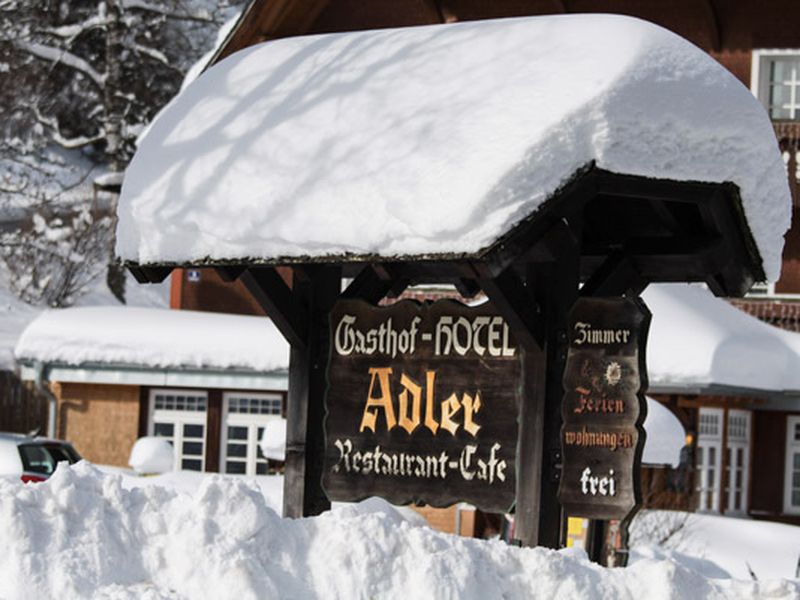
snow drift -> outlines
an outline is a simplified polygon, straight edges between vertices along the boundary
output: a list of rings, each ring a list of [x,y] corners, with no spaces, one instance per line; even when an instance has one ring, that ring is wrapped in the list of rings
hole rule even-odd
[[[271,41],[243,50],[215,65],[185,89],[156,119],[128,168],[118,210],[117,253],[125,260],[147,263],[343,255],[418,256],[430,253],[472,253],[486,247],[539,207],[568,179],[590,162],[614,172],[684,181],[733,182],[739,186],[745,213],[769,278],[778,276],[784,233],[789,226],[791,201],[785,170],[768,115],[749,90],[710,56],[678,35],[645,21],[616,15],[561,15],[300,37]]]
[[[208,478],[193,496],[154,486],[125,490],[120,476],[105,476],[86,463],[70,468],[61,466],[47,483],[25,486],[0,480],[0,536],[5,550],[0,554],[0,597],[10,600],[30,597],[246,599],[253,598],[458,598],[463,600],[494,598],[755,598],[797,598],[799,585],[781,580],[758,582],[708,578],[667,558],[645,559],[626,569],[608,570],[589,563],[581,553],[515,548],[505,544],[453,537],[407,522],[385,502],[373,500],[343,508],[319,517],[299,520],[282,519],[266,505],[261,493],[241,479]]]

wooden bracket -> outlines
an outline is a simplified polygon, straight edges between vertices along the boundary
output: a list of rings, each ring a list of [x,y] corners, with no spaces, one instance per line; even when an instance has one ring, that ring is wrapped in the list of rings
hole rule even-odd
[[[307,318],[303,313],[303,306],[274,267],[250,267],[239,276],[241,280],[255,299],[275,324],[286,339],[293,347],[304,348],[307,344]]]
[[[480,262],[473,265],[478,284],[508,322],[515,334],[516,341],[530,349],[541,349],[543,345],[543,335],[544,325],[538,311],[538,306],[522,282],[510,268],[496,277],[491,276],[488,267]]]
[[[629,255],[623,252],[618,252],[610,255],[606,259],[583,286],[580,291],[580,296],[603,296],[638,295],[648,286],[648,281],[641,276]]]
[[[147,267],[136,265],[128,265],[128,269],[134,277],[138,283],[142,284],[147,283],[161,283],[169,276],[173,269],[173,267],[161,266]]]
[[[236,281],[247,269],[245,266],[219,266],[215,268],[215,270],[222,280],[229,283]]]

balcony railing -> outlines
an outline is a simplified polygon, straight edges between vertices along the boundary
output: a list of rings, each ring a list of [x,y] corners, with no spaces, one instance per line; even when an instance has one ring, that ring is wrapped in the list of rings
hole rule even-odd
[[[800,167],[798,166],[800,150],[800,121],[773,121],[773,125],[789,176],[789,184],[791,191],[794,206],[800,206]]]

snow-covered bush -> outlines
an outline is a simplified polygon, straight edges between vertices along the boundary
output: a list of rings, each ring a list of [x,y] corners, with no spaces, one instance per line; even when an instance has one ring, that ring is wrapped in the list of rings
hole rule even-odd
[[[174,451],[173,447],[167,440],[157,437],[146,437],[138,438],[133,447],[129,459],[129,464],[136,472],[145,474],[159,474],[168,472],[173,469],[174,459]]]

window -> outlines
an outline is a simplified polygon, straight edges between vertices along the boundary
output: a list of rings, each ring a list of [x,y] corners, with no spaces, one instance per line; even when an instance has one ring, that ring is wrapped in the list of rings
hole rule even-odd
[[[226,474],[257,475],[264,475],[268,473],[269,463],[260,451],[259,442],[263,434],[265,424],[271,420],[281,418],[283,399],[281,394],[255,393],[237,393],[223,394],[223,427],[221,449],[221,471]]]
[[[753,51],[752,89],[766,109],[771,119],[776,120],[800,120],[800,50],[757,50]]]
[[[792,514],[800,514],[800,416],[789,416],[787,421],[786,458],[784,504],[784,512]]]
[[[750,423],[750,412],[741,410],[730,410],[728,414],[727,467],[726,504],[726,512],[735,514],[747,512],[747,501],[749,477]]]
[[[720,511],[719,500],[720,478],[722,443],[722,423],[723,409],[700,407],[696,462],[698,471],[697,475],[698,511],[716,512]]]
[[[725,442],[723,445],[723,421],[725,413],[724,409],[701,407],[699,413],[699,419],[697,451],[697,477],[698,511],[719,512],[723,510],[727,513],[738,514],[746,513],[748,497],[750,440],[750,411],[732,409],[727,411],[727,429]],[[719,495],[724,482],[724,495]],[[723,473],[723,451],[725,468]]]
[[[149,435],[166,438],[174,448],[174,469],[179,470],[203,471],[205,467],[206,425],[207,393],[190,390],[173,390],[150,390],[150,408]]]

